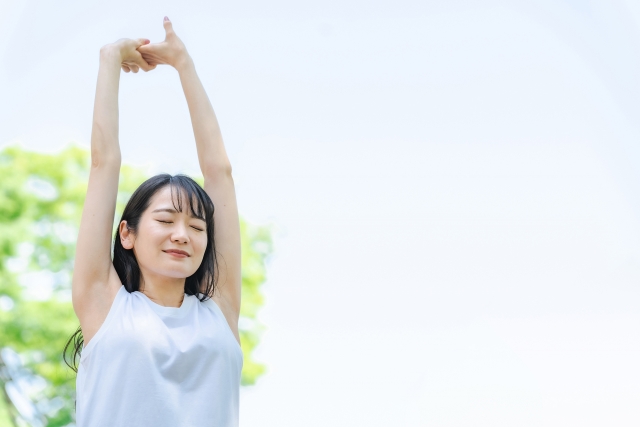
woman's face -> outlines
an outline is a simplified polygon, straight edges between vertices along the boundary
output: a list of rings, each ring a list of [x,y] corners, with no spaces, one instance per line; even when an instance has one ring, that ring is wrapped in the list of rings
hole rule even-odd
[[[120,233],[123,246],[127,249],[133,249],[138,263],[143,272],[176,278],[185,278],[194,274],[202,262],[207,243],[206,222],[191,215],[186,195],[183,196],[182,213],[175,210],[171,195],[171,188],[167,186],[158,191],[152,198],[150,204],[141,217],[136,235],[129,233],[126,229],[124,220],[120,225]]]

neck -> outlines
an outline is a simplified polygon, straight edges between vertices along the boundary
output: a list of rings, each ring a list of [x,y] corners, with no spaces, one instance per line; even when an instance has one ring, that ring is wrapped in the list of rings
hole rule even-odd
[[[185,278],[179,279],[167,277],[151,277],[143,273],[141,278],[140,291],[157,304],[168,307],[180,307],[184,299],[184,292]]]

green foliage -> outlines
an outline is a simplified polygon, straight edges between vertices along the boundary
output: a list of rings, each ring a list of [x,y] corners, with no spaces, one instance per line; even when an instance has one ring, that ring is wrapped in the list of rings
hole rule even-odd
[[[242,385],[253,385],[258,377],[265,372],[265,366],[255,361],[252,356],[253,352],[259,341],[264,328],[256,319],[258,309],[264,304],[264,299],[259,287],[266,281],[266,272],[264,260],[272,253],[273,247],[270,228],[265,226],[259,227],[250,225],[241,218],[240,222],[242,255],[242,301],[239,325],[241,344],[244,354],[244,361],[242,375]]]
[[[18,147],[8,147],[0,152],[0,174],[2,181],[0,192],[0,297],[13,302],[13,308],[0,309],[0,347],[9,346],[20,353],[31,369],[48,380],[50,387],[45,391],[48,397],[61,396],[68,404],[49,420],[48,427],[63,426],[72,421],[75,389],[75,374],[62,361],[62,350],[67,340],[79,325],[70,300],[70,279],[72,274],[75,245],[88,179],[90,163],[89,151],[77,146],[70,146],[58,153],[46,154],[26,151]],[[252,354],[264,328],[255,318],[264,301],[259,287],[265,282],[265,260],[273,250],[270,228],[250,225],[241,217],[243,299],[240,326],[241,341],[244,355],[242,385],[252,385],[265,370],[264,366],[254,360]],[[140,169],[122,165],[114,226],[114,232],[124,206],[133,192],[149,175]],[[54,283],[48,289],[37,282],[47,279]],[[193,177],[202,185],[202,177]],[[33,276],[33,271],[47,276]],[[25,284],[25,278],[32,279]]]
[[[10,417],[8,408],[7,403],[4,399],[0,399],[0,427],[14,427]],[[0,392],[0,397],[3,396]]]

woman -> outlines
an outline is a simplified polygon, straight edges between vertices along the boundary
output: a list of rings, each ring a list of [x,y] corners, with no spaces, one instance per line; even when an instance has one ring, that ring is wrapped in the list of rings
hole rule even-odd
[[[73,307],[80,322],[80,329],[67,345],[75,344],[74,363],[82,345],[78,370],[76,408],[78,427],[117,426],[156,427],[201,426],[222,427],[238,425],[239,384],[242,361],[238,330],[241,283],[240,231],[235,193],[231,170],[216,117],[187,50],[172,28],[171,22],[165,17],[166,38],[163,42],[150,44],[146,39],[122,39],[101,48],[91,141],[91,169],[79,232],[72,284]],[[191,115],[200,167],[204,177],[204,190],[187,176],[158,175],[146,181],[134,192],[125,209],[115,235],[112,261],[110,251],[110,237],[114,216],[121,158],[118,139],[118,91],[120,68],[127,72],[150,71],[160,64],[171,65],[178,71]]]

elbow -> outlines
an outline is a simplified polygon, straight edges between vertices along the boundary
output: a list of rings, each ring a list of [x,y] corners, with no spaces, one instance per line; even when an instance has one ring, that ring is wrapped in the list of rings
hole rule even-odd
[[[96,150],[91,150],[91,168],[106,167],[115,167],[119,168],[121,165],[121,157],[120,153],[101,153]]]
[[[91,165],[94,167],[107,164],[111,165],[115,164],[119,165],[121,161],[121,153],[118,138],[118,128],[113,126],[106,125],[99,120],[94,120],[91,137]]]
[[[228,177],[232,177],[232,169],[231,164],[227,162],[227,163],[212,165],[202,169],[203,175],[205,178],[210,177],[210,178],[223,176]]]

